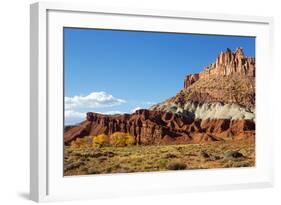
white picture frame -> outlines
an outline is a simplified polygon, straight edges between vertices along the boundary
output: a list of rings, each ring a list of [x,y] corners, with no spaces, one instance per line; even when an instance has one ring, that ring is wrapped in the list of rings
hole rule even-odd
[[[273,120],[271,112],[266,109],[271,106],[270,84],[263,84],[263,78],[268,79],[272,69],[273,25],[273,19],[269,17],[248,16],[191,12],[183,11],[165,11],[118,8],[100,8],[87,4],[53,3],[40,2],[31,5],[30,20],[30,62],[31,68],[30,77],[30,116],[31,122],[30,133],[30,199],[38,202],[58,200],[91,199],[107,197],[152,194],[175,193],[194,191],[219,190],[258,187],[273,187],[273,132],[270,128],[270,121]],[[240,35],[247,35],[256,36],[257,73],[256,77],[257,93],[256,91],[257,105],[256,130],[257,134],[256,147],[256,167],[252,168],[199,170],[171,172],[160,172],[89,176],[69,177],[63,177],[63,160],[62,156],[63,150],[62,121],[63,97],[63,75],[62,30],[64,26],[73,27],[102,28],[151,31],[183,32],[207,34]]]

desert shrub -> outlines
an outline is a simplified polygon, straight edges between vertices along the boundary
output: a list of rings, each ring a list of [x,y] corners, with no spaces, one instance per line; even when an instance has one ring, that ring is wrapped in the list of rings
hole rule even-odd
[[[135,140],[133,136],[129,134],[127,134],[126,139],[126,145],[129,146],[134,145],[135,144]]]
[[[225,159],[238,158],[244,158],[243,154],[237,151],[227,151],[226,153],[225,151],[224,157]]]
[[[108,159],[106,156],[101,156],[96,159],[100,162],[102,162]]]
[[[109,140],[108,136],[104,134],[101,134],[97,136],[93,136],[92,141],[92,146],[95,147],[100,147],[108,145],[109,141]]]
[[[169,163],[167,167],[168,170],[182,170],[186,169],[186,164],[180,161],[173,161]]]
[[[82,165],[84,165],[84,162],[80,161],[76,161],[78,162],[73,162],[69,164],[65,165],[64,166],[64,171],[66,171],[74,169],[80,167]]]
[[[167,153],[162,157],[166,159],[172,158],[176,158],[178,156],[172,153]]]
[[[111,135],[110,136],[110,140],[109,138],[110,145],[118,147],[121,147],[133,145],[135,142],[133,135],[132,137],[129,133],[117,132],[116,132]]]
[[[86,137],[81,138],[77,138],[71,142],[71,147],[73,148],[77,148],[88,147],[92,144],[90,144],[91,137],[86,136]]]
[[[87,169],[88,171],[87,170],[88,174],[101,174],[99,173],[103,172],[95,167],[91,167]]]
[[[160,168],[166,168],[167,160],[165,159],[161,159],[158,161]]]
[[[78,138],[75,140],[71,141],[71,145],[70,143],[71,148],[76,148],[80,147],[80,139],[79,141],[77,140]]]

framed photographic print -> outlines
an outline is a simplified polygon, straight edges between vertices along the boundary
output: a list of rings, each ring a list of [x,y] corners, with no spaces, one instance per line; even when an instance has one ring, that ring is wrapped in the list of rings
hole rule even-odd
[[[30,196],[32,200],[43,201],[122,196],[157,193],[168,193],[272,186],[273,178],[272,150],[273,136],[270,127],[271,113],[267,110],[270,105],[270,83],[264,83],[270,74],[272,58],[272,19],[268,17],[257,17],[198,13],[179,11],[162,11],[114,8],[97,8],[92,5],[49,3],[36,3],[31,6],[31,169]]]

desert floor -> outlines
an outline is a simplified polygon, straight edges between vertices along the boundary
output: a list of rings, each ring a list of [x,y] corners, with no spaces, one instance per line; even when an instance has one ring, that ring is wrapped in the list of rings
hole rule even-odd
[[[251,167],[255,166],[255,143],[253,140],[249,141],[212,142],[210,143],[198,144],[164,145],[142,146],[116,147],[108,147],[94,148],[88,147],[78,148],[74,148],[70,146],[65,146],[64,151],[64,176],[79,175],[115,173],[145,172],[154,171],[179,170],[204,169],[215,168],[246,167]]]

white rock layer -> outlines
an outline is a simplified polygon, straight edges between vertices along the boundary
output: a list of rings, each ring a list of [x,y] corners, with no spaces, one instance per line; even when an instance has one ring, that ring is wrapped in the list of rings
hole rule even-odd
[[[179,106],[175,104],[167,105],[163,105],[163,107],[165,111],[169,111],[175,113],[181,113],[195,117],[195,119],[203,119],[201,120],[210,119],[220,119],[241,120],[239,119],[255,120],[255,110],[252,106],[251,108],[243,107],[237,104],[233,104],[211,103],[206,103],[198,105],[190,102],[187,102],[183,107],[179,107]]]

